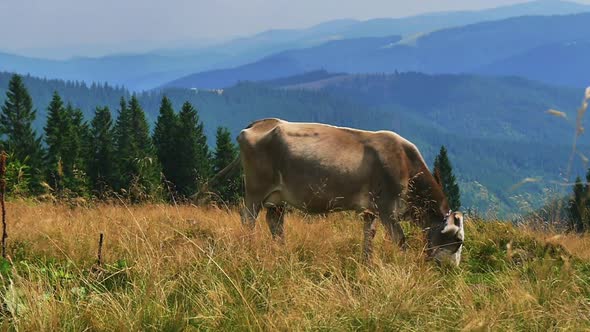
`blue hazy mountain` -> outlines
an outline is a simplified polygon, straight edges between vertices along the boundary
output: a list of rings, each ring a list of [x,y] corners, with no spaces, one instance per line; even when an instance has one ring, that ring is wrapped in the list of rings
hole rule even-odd
[[[381,59],[373,56],[374,50],[379,49],[385,45],[395,44],[402,39],[398,36],[384,37],[349,39],[328,42],[309,49],[287,51],[268,57],[256,62],[234,68],[208,71],[188,76],[171,82],[166,86],[190,88],[219,88],[231,86],[242,80],[255,81],[261,81],[296,75],[317,69],[326,69],[332,71],[357,72],[358,61],[371,61],[371,66],[378,66]]]
[[[215,64],[220,56],[214,53],[202,53],[198,55],[169,57],[152,54],[138,55],[119,55],[96,58],[79,57],[66,60],[52,60],[32,58],[0,53],[0,70],[30,74],[34,76],[91,82],[108,82],[113,85],[124,85],[136,90],[149,89],[162,83],[197,70],[201,70],[207,66]]]
[[[590,11],[590,6],[574,2],[554,0],[540,0],[524,3],[476,11],[460,11],[440,12],[400,18],[383,18],[359,21],[349,19],[326,22],[307,29],[287,30],[272,30],[263,32],[250,37],[240,38],[219,46],[215,50],[240,56],[223,62],[227,67],[238,65],[245,60],[253,61],[276,52],[292,49],[307,48],[331,41],[353,38],[372,37],[383,37],[395,35],[410,36],[420,33],[425,33],[445,28],[462,26],[479,22],[498,20],[513,17],[537,15],[564,15]]]
[[[324,69],[334,72],[365,73],[378,72],[390,73],[398,71],[413,71],[429,73],[459,73],[482,72],[493,75],[518,75],[571,86],[590,86],[590,76],[584,74],[583,68],[588,68],[588,64],[583,55],[590,37],[585,28],[590,20],[590,13],[569,15],[541,16],[526,16],[445,29],[412,37],[379,37],[352,39],[331,42],[305,49],[285,51],[262,59],[253,63],[229,69],[197,73],[171,82],[168,86],[207,88],[218,88],[232,85],[239,81],[253,81],[276,78],[305,72],[316,69]],[[551,62],[552,69],[541,74],[518,67],[522,63],[527,63],[526,68],[542,68],[548,65],[549,56],[540,53],[552,49],[551,54],[557,57]],[[579,71],[569,70],[578,67]]]
[[[590,86],[590,63],[589,59],[590,51],[590,39],[587,40],[550,44],[531,49],[513,56],[493,62],[478,69],[474,72],[491,75],[515,75],[559,85],[567,85],[581,87]]]
[[[387,19],[389,18],[376,19],[360,22],[345,29],[341,33],[344,38],[364,37],[371,36],[375,37],[396,34],[407,36],[412,34],[428,32],[445,28],[461,26],[486,21],[491,21],[514,17],[525,16],[539,16],[562,15],[572,14],[590,11],[590,6],[573,2],[553,0],[539,0],[524,3],[500,7],[477,11],[459,11],[432,13],[397,19]]]
[[[215,45],[193,49],[169,49],[144,54],[116,55],[94,58],[75,58],[59,61],[32,58],[0,53],[0,70],[27,73],[37,76],[91,82],[96,81],[124,85],[132,90],[149,89],[190,74],[209,70],[240,66],[283,51],[313,47],[329,42],[370,37],[402,36],[410,41],[416,38],[416,34],[425,33],[444,28],[460,26],[473,23],[527,15],[544,15],[567,14],[590,11],[590,6],[565,1],[541,0],[521,4],[477,11],[467,11],[435,13],[403,18],[387,18],[364,21],[345,19],[326,22],[306,29],[282,30],[273,30]],[[310,69],[307,65],[296,64],[303,70]],[[290,60],[271,60],[277,63]],[[286,69],[285,74],[295,73]],[[542,29],[551,29],[548,25]],[[380,60],[373,57],[374,62]]]

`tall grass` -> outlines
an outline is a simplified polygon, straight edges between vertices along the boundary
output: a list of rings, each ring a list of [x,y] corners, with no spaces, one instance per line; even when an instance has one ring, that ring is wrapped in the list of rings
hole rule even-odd
[[[0,265],[3,306],[1,320],[3,329],[26,330],[322,330],[546,330],[566,329],[577,330],[590,328],[590,237],[541,233],[504,223],[471,221],[466,226],[468,235],[462,265],[456,269],[447,269],[425,261],[422,251],[424,245],[420,229],[404,224],[409,237],[409,250],[403,253],[386,240],[381,229],[377,233],[373,265],[361,265],[362,225],[353,214],[334,214],[324,218],[292,214],[287,216],[285,245],[273,241],[265,223],[259,222],[254,232],[242,229],[237,212],[186,206],[148,205],[139,206],[101,205],[90,208],[73,208],[59,205],[12,202],[8,206],[8,218],[11,224],[9,243],[10,264],[5,261]],[[99,233],[104,233],[103,265],[95,266]]]

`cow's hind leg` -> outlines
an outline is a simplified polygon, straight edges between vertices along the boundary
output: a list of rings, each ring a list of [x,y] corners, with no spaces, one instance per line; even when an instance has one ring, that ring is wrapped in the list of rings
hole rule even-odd
[[[269,228],[274,239],[278,239],[280,242],[284,242],[284,218],[285,210],[284,206],[280,205],[275,205],[277,206],[272,206],[267,208],[266,218]]]
[[[256,219],[262,206],[262,204],[258,202],[254,202],[250,200],[246,199],[245,204],[241,211],[241,220],[243,225],[253,229],[255,225]]]
[[[375,221],[376,218],[374,214],[370,212],[363,212],[362,216],[364,224],[363,257],[363,262],[370,262],[372,257],[373,249],[373,240],[375,236],[376,232],[376,228]]]

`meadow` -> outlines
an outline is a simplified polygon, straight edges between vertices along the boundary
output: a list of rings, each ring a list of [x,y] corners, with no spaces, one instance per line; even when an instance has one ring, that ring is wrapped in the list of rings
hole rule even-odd
[[[286,242],[282,244],[272,240],[262,214],[254,232],[242,228],[237,211],[184,205],[149,204],[128,206],[122,203],[78,206],[12,200],[7,206],[9,260],[0,263],[2,307],[0,318],[2,330],[29,331],[70,330],[164,331],[195,330],[403,330],[411,331],[566,330],[590,330],[590,236],[557,234],[496,221],[467,220],[463,263],[457,268],[442,267],[425,260],[421,230],[404,223],[410,246],[404,253],[385,238],[383,228],[378,229],[373,262],[369,265],[361,263],[362,224],[354,214],[342,213],[319,217],[293,213],[286,217]],[[101,263],[97,262],[98,243],[101,232],[104,236]]]

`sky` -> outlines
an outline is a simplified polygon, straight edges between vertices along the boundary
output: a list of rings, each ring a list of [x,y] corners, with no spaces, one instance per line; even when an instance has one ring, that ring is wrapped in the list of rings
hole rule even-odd
[[[482,9],[527,1],[519,0],[378,0],[173,0],[160,1],[145,0],[0,0],[0,51],[57,58],[76,56],[94,56],[112,53],[141,52],[153,49],[182,47],[195,48],[216,41],[249,35],[271,29],[306,27],[333,19],[350,18],[364,20],[379,17],[404,17],[427,12]],[[590,0],[578,0],[577,2],[590,3]]]

